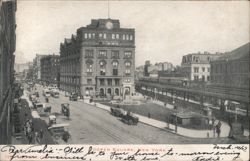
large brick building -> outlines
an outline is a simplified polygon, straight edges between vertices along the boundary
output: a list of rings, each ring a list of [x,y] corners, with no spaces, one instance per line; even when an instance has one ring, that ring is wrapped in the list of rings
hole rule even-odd
[[[48,85],[51,84],[57,85],[59,84],[59,80],[60,74],[59,76],[60,66],[60,62],[59,55],[48,55],[41,58],[41,81]]]
[[[183,56],[181,65],[182,69],[183,74],[184,72],[185,77],[192,81],[210,81],[210,62],[218,58],[222,55],[221,53],[211,54],[207,52],[203,52],[205,53],[196,53],[185,55]]]
[[[13,121],[11,123],[11,114],[13,110],[13,97],[14,93],[13,89],[14,79],[14,59],[15,61],[14,53],[16,49],[16,33],[15,35],[16,27],[16,20],[15,16],[16,12],[16,0],[10,0],[8,1],[0,1],[0,144],[10,144],[11,142],[12,127]]]
[[[131,94],[134,90],[135,53],[135,33],[134,29],[125,28],[121,28],[119,20],[109,19],[95,19],[90,22],[92,23],[84,27],[82,27],[77,30],[77,35],[72,35],[70,39],[65,39],[64,43],[61,44],[60,51],[60,61],[61,65],[60,74],[61,72],[60,83],[61,89],[71,92],[75,92],[84,95],[92,95],[105,96],[112,95],[123,96],[123,94]]]
[[[216,60],[211,62],[211,83],[214,85],[219,85],[229,87],[233,87],[249,89],[250,77],[250,43],[248,43],[222,56],[218,59]]]

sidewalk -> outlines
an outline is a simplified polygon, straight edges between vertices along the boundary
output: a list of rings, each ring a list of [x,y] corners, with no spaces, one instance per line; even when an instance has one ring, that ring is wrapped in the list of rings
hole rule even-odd
[[[153,100],[152,102],[159,105],[169,109],[173,109],[174,108],[173,105],[169,104],[165,104],[167,105],[165,106],[164,102],[157,100]],[[225,127],[224,125],[224,131],[225,129],[227,132],[226,128],[229,128],[228,131],[230,130],[230,128],[229,125],[226,123],[222,121],[221,120],[222,125],[224,123]],[[249,130],[248,129],[244,129],[244,131],[243,135],[245,136],[249,136]],[[191,102],[195,103],[195,101],[188,100]],[[210,134],[209,132],[209,136],[212,136],[214,135],[210,135]],[[219,107],[214,107],[217,108]],[[222,128],[221,130],[223,130]],[[229,131],[228,133],[229,135]]]
[[[171,124],[168,124],[165,122],[160,121],[143,116],[142,115],[134,114],[135,116],[139,118],[139,121],[145,124],[155,127],[172,132],[172,133],[176,133],[176,134],[192,138],[210,138],[217,137],[213,130],[201,130],[189,129],[177,126],[177,132],[175,132],[175,125]],[[221,132],[220,137],[228,137],[230,128],[225,122],[221,121],[222,125],[221,128]],[[110,107],[99,103],[90,103],[87,101],[83,101],[86,103],[102,109],[110,112]]]
[[[28,103],[29,102],[28,95],[27,91],[25,91],[23,96],[21,98],[21,109],[22,109],[20,114],[21,114],[20,116],[22,124],[22,126],[27,119],[31,119],[33,123],[34,130],[32,133],[32,144],[54,144],[54,142],[47,128],[47,124],[42,120],[41,120],[39,115],[37,112],[37,111],[30,109]],[[21,136],[15,137],[14,135],[12,138],[12,144],[28,144],[28,141],[25,135],[23,130]],[[34,139],[35,137],[35,132],[39,132],[42,128],[43,130],[43,136],[44,137],[40,138],[40,142],[38,142]],[[27,116],[24,115],[27,114]]]

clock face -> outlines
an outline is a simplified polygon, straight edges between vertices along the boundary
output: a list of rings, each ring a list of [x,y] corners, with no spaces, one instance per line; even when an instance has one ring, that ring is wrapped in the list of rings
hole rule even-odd
[[[112,29],[113,27],[113,23],[109,21],[109,22],[106,23],[107,30],[108,29]]]

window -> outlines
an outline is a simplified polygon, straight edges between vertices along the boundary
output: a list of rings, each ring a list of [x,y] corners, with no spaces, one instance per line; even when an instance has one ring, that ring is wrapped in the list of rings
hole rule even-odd
[[[129,83],[130,81],[130,79],[125,79],[125,82]]]
[[[86,50],[85,53],[85,58],[93,58],[94,54],[94,51],[92,50]]]
[[[195,75],[194,78],[194,80],[198,80],[199,78],[199,76]]]
[[[125,51],[124,56],[126,58],[131,58],[132,56],[132,52],[130,51]]]
[[[117,70],[118,66],[118,62],[117,61],[113,61],[112,63],[113,69],[113,75],[116,76],[118,75],[118,68]]]
[[[119,51],[111,51],[112,58],[119,59]]]
[[[95,33],[92,33],[92,37],[95,38]]]
[[[194,67],[194,73],[198,73],[199,71],[199,67]]]
[[[100,75],[105,75],[106,71],[106,62],[102,61],[100,61],[99,65],[100,63]]]
[[[107,79],[108,83],[108,86],[112,86],[112,79]]]
[[[202,67],[202,71],[205,72],[205,67]]]
[[[130,40],[133,40],[133,35],[130,35]]]
[[[115,34],[112,34],[112,39],[115,39]]]
[[[107,51],[103,50],[99,51],[99,57],[102,58],[106,58],[107,56]]]
[[[92,84],[92,79],[87,79],[87,84],[90,85]]]
[[[105,39],[107,38],[107,37],[105,32],[103,35],[104,40]]]
[[[99,33],[99,38],[103,38],[103,34],[101,33]]]
[[[126,35],[126,40],[129,40],[129,35]]]
[[[116,39],[119,39],[119,34],[116,34]]]
[[[131,67],[131,62],[127,61],[126,63],[125,61],[125,66],[127,67]]]
[[[104,76],[105,74],[105,69],[100,69],[100,75]]]
[[[125,35],[123,33],[123,40],[125,40]]]
[[[92,75],[93,70],[92,69],[93,65],[93,61],[89,59],[89,60],[86,61],[86,69],[87,75]]]
[[[202,81],[205,81],[205,77],[206,76],[202,75]]]
[[[131,74],[131,70],[130,69],[126,69],[125,72],[126,75],[130,75]]]
[[[118,86],[120,85],[120,80],[119,79],[115,79],[115,85]]]
[[[84,36],[85,39],[89,38],[88,37],[87,33],[85,33]]]
[[[87,65],[87,72],[92,72],[92,65]]]
[[[100,85],[105,85],[105,83],[104,79],[100,79]]]
[[[88,36],[89,40],[91,37],[91,33],[89,33]]]
[[[99,65],[100,63],[100,68],[101,68],[105,67],[106,63],[105,61],[100,61]]]
[[[113,61],[112,66],[113,64],[113,68],[117,68],[118,66],[118,62],[117,61]]]
[[[198,58],[199,59],[197,56],[193,56],[193,62],[198,62]]]
[[[118,75],[118,69],[113,69],[113,75],[116,76]]]

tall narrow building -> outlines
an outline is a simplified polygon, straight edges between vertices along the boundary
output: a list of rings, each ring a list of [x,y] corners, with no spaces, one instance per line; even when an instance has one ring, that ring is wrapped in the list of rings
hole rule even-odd
[[[90,95],[99,97],[112,96],[120,96],[129,95],[134,92],[134,82],[135,60],[135,30],[130,28],[121,28],[119,20],[109,19],[93,19],[89,25],[77,29],[77,35],[72,35],[70,39],[65,39],[64,43],[61,44],[60,49],[60,62],[61,66],[60,73],[60,88],[69,92],[75,92],[82,95]]]
[[[13,120],[11,123],[11,114],[13,110],[13,97],[14,93],[13,89],[14,85],[14,62],[15,58],[14,54],[16,47],[16,16],[15,18],[16,10],[16,0],[0,1],[0,144],[11,144],[11,136],[13,129],[12,130],[13,124]]]

